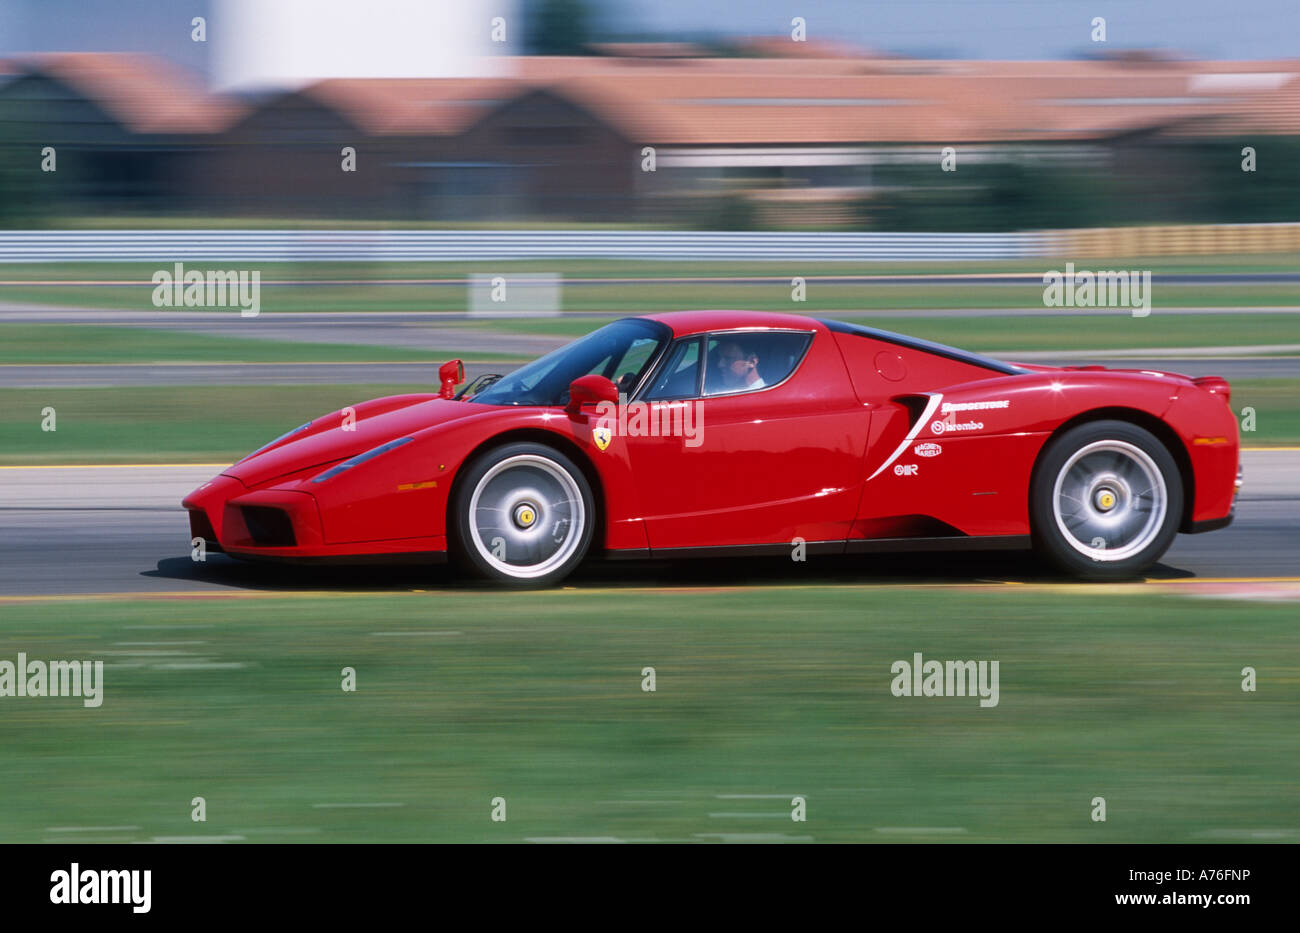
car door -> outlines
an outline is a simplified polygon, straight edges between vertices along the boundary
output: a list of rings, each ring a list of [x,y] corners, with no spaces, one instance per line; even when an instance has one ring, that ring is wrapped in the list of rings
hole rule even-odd
[[[632,417],[623,431],[641,500],[651,549],[776,545],[788,548],[795,537],[811,542],[844,542],[858,503],[869,415],[852,390],[841,356],[828,331],[748,329],[710,333],[677,341],[637,402],[660,427],[667,419],[684,430],[653,435],[639,430]]]

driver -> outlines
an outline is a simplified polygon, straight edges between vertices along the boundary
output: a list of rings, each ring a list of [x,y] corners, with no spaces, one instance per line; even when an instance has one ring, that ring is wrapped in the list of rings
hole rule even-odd
[[[719,346],[718,364],[724,387],[728,389],[756,389],[764,387],[766,383],[759,374],[757,369],[759,358],[752,348],[735,341],[726,341]]]

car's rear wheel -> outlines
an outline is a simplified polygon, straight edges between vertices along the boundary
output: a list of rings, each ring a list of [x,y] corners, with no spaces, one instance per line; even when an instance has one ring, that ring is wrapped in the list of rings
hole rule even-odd
[[[1118,579],[1137,574],[1154,564],[1167,550],[1177,532],[1183,508],[1183,487],[1177,465],[1166,447],[1147,430],[1127,422],[1108,420],[1082,424],[1050,442],[1036,471],[1029,499],[1035,544],[1043,554],[1063,570],[1088,579]]]
[[[459,556],[481,576],[507,585],[540,587],[554,584],[573,571],[586,555],[594,530],[594,501],[590,486],[582,471],[567,457],[546,445],[525,442],[505,445],[488,451],[475,460],[458,482],[450,519]]]

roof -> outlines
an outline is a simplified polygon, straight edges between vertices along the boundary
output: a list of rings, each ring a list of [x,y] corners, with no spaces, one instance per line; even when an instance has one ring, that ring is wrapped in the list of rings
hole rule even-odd
[[[1016,142],[1087,141],[1149,128],[1179,134],[1300,133],[1300,59],[1211,62],[1133,57],[1100,60],[1014,61],[923,60],[850,55],[822,46],[814,57],[675,58],[662,56],[505,57],[505,75],[485,78],[397,79],[334,79],[317,82],[295,93],[333,111],[371,135],[453,135],[464,131],[500,105],[538,90],[549,91],[595,114],[630,141],[667,147],[879,144],[946,145]],[[121,53],[53,53],[21,57],[8,64],[20,73],[44,75],[77,91],[135,133],[215,133],[230,127],[246,108],[235,99],[210,94],[185,71],[155,57]]]
[[[359,128],[371,134],[448,135],[460,132],[493,108],[513,99],[526,89],[507,79],[448,78],[444,79],[399,79],[367,78],[363,79],[331,79],[315,83],[299,92],[304,96],[334,109]]]
[[[238,102],[209,94],[190,73],[159,58],[129,53],[97,53],[67,52],[18,56],[11,64],[16,70],[28,76],[42,76],[61,83],[91,101],[129,130],[139,133],[211,133],[220,131],[232,123],[242,109]]]
[[[856,324],[786,313],[730,310],[699,310],[646,314],[639,317],[668,325],[676,338],[717,331],[784,329],[817,332],[828,331],[867,338],[939,356],[1007,375],[1021,374],[1024,370],[1011,364],[942,344],[889,331]]]
[[[1244,119],[1261,131],[1288,131],[1294,112],[1288,90],[1300,87],[1300,61],[1255,63],[1043,62],[913,62],[830,59],[747,59],[664,61],[653,63],[599,60],[583,62],[527,63],[522,72],[536,82],[548,68],[559,92],[594,102],[595,109],[612,115],[627,137],[654,144],[687,146],[885,143],[942,144],[1079,140],[1093,139],[1140,129],[1197,122],[1208,132],[1223,131],[1225,118]]]
[[[832,331],[884,342],[958,361],[970,365],[995,371],[1005,375],[1018,375],[1025,371],[1017,366],[995,359],[928,340],[908,336],[885,330],[832,320],[822,320],[824,324]]]
[[[825,325],[816,319],[802,315],[773,312],[734,310],[691,310],[638,315],[642,318],[660,322],[672,328],[674,337],[678,337],[720,330],[733,330],[746,328],[761,329],[781,328],[808,331],[821,331],[826,329]]]

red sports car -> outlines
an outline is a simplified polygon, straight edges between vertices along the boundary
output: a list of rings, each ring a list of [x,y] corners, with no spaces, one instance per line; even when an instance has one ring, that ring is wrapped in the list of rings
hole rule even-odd
[[[1214,530],[1230,523],[1240,482],[1238,432],[1225,379],[1087,366],[1063,368],[1009,363],[874,328],[787,314],[702,310],[619,319],[503,377],[482,377],[456,394],[464,373],[457,360],[443,366],[441,392],[379,398],[312,420],[244,458],[185,498],[193,536],[235,557],[294,559],[454,558],[486,577],[511,585],[546,585],[562,579],[593,551],[610,558],[1035,548],[1070,573],[1089,578],[1129,577],[1159,560],[1176,534]]]

